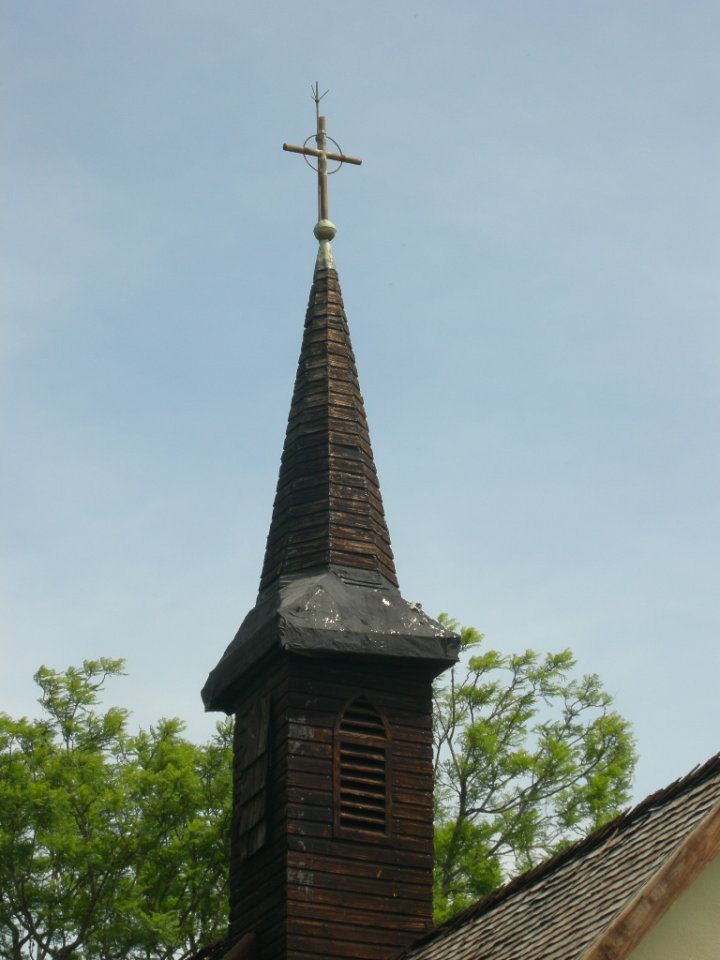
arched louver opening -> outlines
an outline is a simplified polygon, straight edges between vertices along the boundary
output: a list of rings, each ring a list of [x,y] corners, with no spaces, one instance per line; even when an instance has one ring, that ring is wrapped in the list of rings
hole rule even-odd
[[[366,839],[383,839],[390,835],[390,761],[391,757],[389,732],[383,718],[367,698],[361,696],[348,703],[336,726],[334,775],[335,787],[335,831],[338,836],[361,836]]]

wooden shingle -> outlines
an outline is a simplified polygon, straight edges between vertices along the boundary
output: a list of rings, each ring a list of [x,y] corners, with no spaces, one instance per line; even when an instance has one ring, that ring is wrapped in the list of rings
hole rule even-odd
[[[720,849],[720,753],[684,778],[654,794],[579,843],[503,887],[436,930],[403,955],[403,960],[607,960],[622,960]]]
[[[261,592],[281,576],[340,565],[378,573],[396,587],[397,579],[350,336],[336,270],[318,265],[315,272],[305,319],[305,327],[260,584]]]

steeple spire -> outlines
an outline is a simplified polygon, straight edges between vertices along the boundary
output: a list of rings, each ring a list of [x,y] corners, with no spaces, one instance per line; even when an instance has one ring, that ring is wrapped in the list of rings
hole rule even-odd
[[[330,245],[336,229],[328,218],[327,159],[360,164],[361,160],[344,156],[335,141],[327,137],[325,118],[319,115],[320,92],[317,83],[313,89],[317,113],[316,149],[284,145],[284,149],[318,158],[318,200],[319,220],[313,231],[320,244],[307,311],[302,345],[261,580],[261,591],[280,576],[316,569],[350,568],[358,573],[379,574],[394,586],[398,586],[369,435],[340,287]],[[337,153],[327,151],[328,140],[338,147]]]

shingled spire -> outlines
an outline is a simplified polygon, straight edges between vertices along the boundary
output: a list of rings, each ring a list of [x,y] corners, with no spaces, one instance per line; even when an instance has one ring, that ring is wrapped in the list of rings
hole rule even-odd
[[[352,347],[338,277],[329,247],[330,224],[326,221],[320,231],[322,238],[305,319],[305,327],[260,586],[263,591],[279,576],[317,569],[350,568],[378,573],[396,587],[397,579]]]

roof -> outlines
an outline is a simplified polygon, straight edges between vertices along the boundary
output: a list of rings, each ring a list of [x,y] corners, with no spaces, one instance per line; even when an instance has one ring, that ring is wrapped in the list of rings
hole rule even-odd
[[[358,582],[355,570],[337,568],[306,575],[300,574],[280,578],[259,598],[255,607],[247,614],[236,635],[207,679],[201,694],[207,710],[237,711],[242,695],[242,687],[257,663],[272,650],[279,648],[290,654],[317,656],[357,656],[408,661],[423,661],[435,675],[458,659],[459,637],[427,615],[418,603],[408,603],[396,588],[379,575]]]
[[[337,271],[320,258],[316,266],[305,319],[304,332],[260,584],[261,591],[280,576],[336,565],[379,573],[394,586],[398,585],[364,408]]]
[[[257,951],[255,934],[251,932],[246,934],[235,940],[230,939],[228,935],[214,942],[192,954],[187,960],[255,960]]]
[[[436,674],[458,659],[459,637],[423,612],[419,604],[406,602],[400,593],[340,286],[328,239],[316,230],[320,244],[305,320],[303,337],[257,601],[207,680],[201,693],[207,710],[236,711],[242,698],[242,687],[257,663],[274,648],[301,655],[354,655],[422,661]]]
[[[583,840],[501,888],[420,940],[403,958],[410,960],[590,960],[622,960],[720,850],[720,753],[683,778],[652,795]]]

